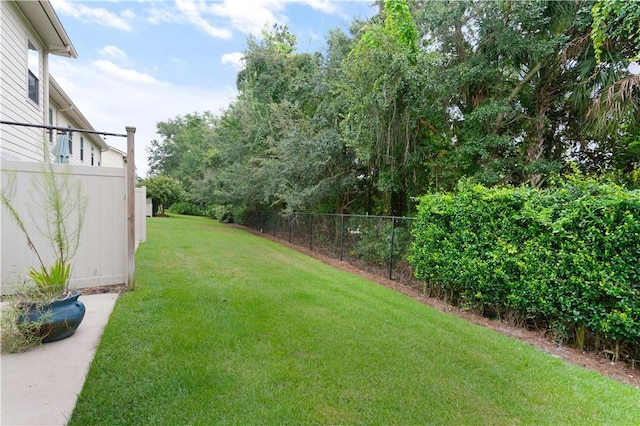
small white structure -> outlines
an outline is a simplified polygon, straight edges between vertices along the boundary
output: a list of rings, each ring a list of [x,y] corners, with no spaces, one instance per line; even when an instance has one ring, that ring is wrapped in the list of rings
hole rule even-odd
[[[106,167],[115,167],[122,168],[126,167],[126,160],[127,156],[124,152],[117,149],[111,146],[108,146],[107,150],[102,152],[102,159],[101,166]]]

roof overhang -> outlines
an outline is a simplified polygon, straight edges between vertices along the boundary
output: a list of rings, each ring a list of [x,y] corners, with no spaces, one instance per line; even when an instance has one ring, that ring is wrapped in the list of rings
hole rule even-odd
[[[51,100],[61,108],[66,115],[80,128],[92,131],[96,131],[69,97],[51,75],[49,75],[50,88],[49,95]],[[101,151],[109,150],[110,148],[101,136],[97,134],[87,134],[87,136],[98,145]]]
[[[44,43],[48,53],[66,57],[77,58],[77,53],[68,35],[49,1],[39,1],[15,1],[16,5],[30,23],[35,31]]]

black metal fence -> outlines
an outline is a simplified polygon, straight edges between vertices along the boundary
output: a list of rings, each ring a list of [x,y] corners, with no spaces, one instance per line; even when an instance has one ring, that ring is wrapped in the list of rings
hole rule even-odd
[[[270,211],[257,211],[249,214],[246,225],[255,230],[306,248],[332,258],[347,262],[365,271],[394,280],[407,285],[417,285],[406,258],[409,252],[412,239],[410,230],[413,218],[406,217],[302,213],[286,215]]]

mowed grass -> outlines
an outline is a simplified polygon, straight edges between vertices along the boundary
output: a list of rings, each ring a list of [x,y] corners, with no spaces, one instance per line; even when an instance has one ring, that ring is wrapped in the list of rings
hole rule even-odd
[[[148,219],[148,240],[137,252],[137,290],[121,295],[107,326],[69,424],[76,425],[170,425],[391,424],[404,425],[427,424],[606,424],[625,425],[640,424],[640,390],[562,361],[502,335],[438,311],[364,279],[340,271],[297,252],[244,231],[202,218],[178,217]]]

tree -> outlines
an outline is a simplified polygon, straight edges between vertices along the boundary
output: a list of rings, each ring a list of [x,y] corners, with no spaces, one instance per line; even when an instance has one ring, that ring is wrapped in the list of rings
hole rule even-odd
[[[152,144],[150,159],[152,172],[177,178],[186,188],[190,202],[232,205],[235,210],[274,208],[285,212],[304,211],[406,215],[413,213],[412,199],[428,191],[454,189],[459,179],[469,177],[486,185],[528,183],[537,188],[574,162],[583,170],[621,176],[634,173],[638,168],[639,76],[630,74],[626,64],[637,55],[638,20],[629,20],[639,9],[610,0],[559,2],[538,0],[527,2],[433,1],[379,0],[380,12],[367,21],[354,21],[348,33],[331,31],[324,52],[297,52],[295,39],[286,26],[276,25],[264,31],[260,39],[249,37],[243,56],[244,69],[237,75],[238,98],[217,117],[196,113],[157,124],[162,138]]]
[[[528,182],[533,186],[541,186],[550,174],[559,173],[564,165],[581,157],[581,152],[594,146],[606,156],[615,152],[614,144],[606,142],[616,140],[623,123],[635,120],[629,111],[637,108],[638,102],[629,97],[629,89],[625,92],[617,89],[636,87],[634,78],[629,78],[623,53],[627,47],[608,43],[607,65],[598,67],[590,40],[592,20],[590,1],[565,2],[541,1],[500,3],[461,1],[452,3],[430,2],[423,4],[417,19],[420,37],[425,42],[424,49],[442,52],[445,62],[439,77],[446,93],[440,100],[444,109],[451,115],[450,144],[445,156],[456,169],[456,175],[471,175],[486,184]],[[627,101],[615,102],[616,97]]]
[[[407,2],[403,0],[385,0],[380,16],[372,18],[350,54],[343,62],[342,96],[347,97],[348,107],[347,113],[342,122],[342,132],[346,145],[353,148],[358,160],[367,168],[362,178],[369,179],[383,200],[374,213],[405,215],[409,210],[409,200],[424,190],[425,178],[422,167],[439,138],[435,131],[442,116],[430,106],[439,89],[433,83],[432,77],[437,60],[435,55],[418,54],[417,44],[418,36]]]
[[[155,175],[141,181],[139,186],[146,186],[147,190],[147,195],[151,198],[154,205],[154,212],[157,211],[157,215],[161,216],[165,216],[165,208],[171,207],[171,204],[181,201],[184,195],[184,191],[179,181],[171,177],[162,175]]]
[[[591,10],[593,21],[591,35],[596,59],[599,63],[603,61],[603,55],[606,51],[615,50],[621,53],[630,62],[640,60],[640,52],[638,48],[640,44],[640,4],[636,1],[604,0],[596,0]]]
[[[217,119],[209,112],[199,113],[198,112],[157,123],[157,132],[162,138],[158,140],[153,140],[148,150],[148,159],[151,174],[170,176],[180,181],[186,191],[192,196],[192,187],[199,181],[203,179],[207,167],[206,160],[212,153],[212,131]]]

